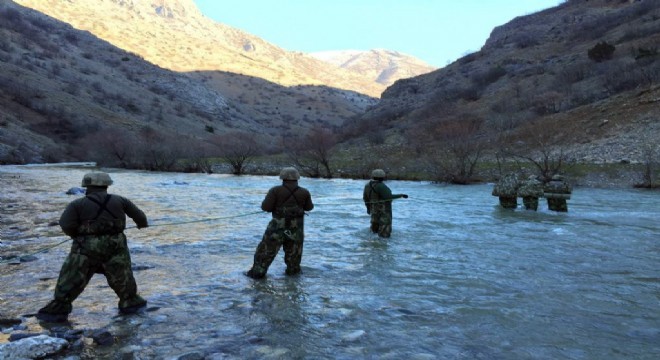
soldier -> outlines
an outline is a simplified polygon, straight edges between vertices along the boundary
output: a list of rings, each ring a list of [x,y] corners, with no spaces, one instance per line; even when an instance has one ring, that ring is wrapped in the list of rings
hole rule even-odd
[[[137,287],[131,268],[131,261],[126,237],[123,232],[126,222],[126,215],[133,219],[138,228],[146,228],[148,224],[145,214],[129,200],[121,196],[107,193],[107,187],[113,183],[109,175],[103,172],[94,172],[83,175],[82,186],[86,188],[86,196],[70,202],[60,217],[59,223],[64,233],[70,236],[73,240],[70,252],[61,268],[54,295],[54,300],[38,311],[37,318],[47,321],[65,321],[72,310],[72,302],[82,293],[92,276],[96,273],[104,274],[109,285],[119,297],[118,307],[121,313],[133,313],[148,304],[137,292]]]
[[[551,180],[544,185],[544,195],[547,200],[549,210],[560,212],[567,212],[567,200],[570,199],[572,189],[570,185],[564,180],[563,176],[557,174],[552,176]]]
[[[392,200],[399,198],[408,198],[407,194],[393,194],[388,186],[383,183],[387,174],[381,169],[376,169],[372,171],[372,179],[365,185],[363,193],[363,198],[367,211],[371,216],[370,220],[371,224],[370,228],[373,233],[378,233],[379,237],[389,238],[392,230]]]
[[[530,175],[527,180],[522,183],[518,189],[518,196],[523,197],[523,202],[525,209],[530,210],[536,211],[538,207],[538,199],[543,196],[543,184],[538,180],[536,176]]]
[[[509,173],[502,177],[494,187],[492,193],[493,196],[498,196],[500,205],[506,209],[515,209],[517,206],[517,190],[519,186],[518,180],[515,173]]]
[[[302,256],[304,237],[304,219],[305,211],[310,211],[314,207],[309,191],[298,185],[299,174],[296,168],[288,167],[281,170],[280,177],[283,181],[282,185],[271,187],[261,205],[262,210],[272,213],[272,219],[269,223],[261,240],[256,249],[253,266],[246,274],[249,277],[256,279],[265,277],[267,270],[279,251],[280,247],[284,247],[286,270],[286,275],[295,275],[301,273],[300,265]]]

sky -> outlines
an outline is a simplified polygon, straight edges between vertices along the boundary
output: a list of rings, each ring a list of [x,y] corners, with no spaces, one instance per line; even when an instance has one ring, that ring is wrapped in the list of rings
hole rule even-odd
[[[516,17],[559,5],[564,0],[194,0],[204,15],[218,22],[246,31],[288,51],[312,52],[334,50],[359,50],[382,49],[392,50],[413,56],[435,67],[442,67],[467,54],[479,50],[488,38],[493,28],[506,23]]]

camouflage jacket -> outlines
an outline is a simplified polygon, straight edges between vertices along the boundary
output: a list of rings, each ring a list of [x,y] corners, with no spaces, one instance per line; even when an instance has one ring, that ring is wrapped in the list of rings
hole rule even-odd
[[[148,223],[146,215],[134,204],[129,200],[121,196],[107,194],[105,188],[101,189],[92,189],[88,188],[86,196],[75,200],[68,204],[61,216],[59,222],[60,226],[65,234],[74,237],[81,235],[103,235],[120,233],[124,230],[126,221],[126,215],[133,219],[138,228],[147,227]]]
[[[285,180],[282,185],[276,186],[270,189],[267,194],[261,205],[262,210],[273,213],[273,218],[299,218],[303,216],[305,211],[311,211],[314,207],[312,201],[310,192],[306,189],[298,186],[298,182],[291,180]]]
[[[368,210],[370,209],[370,205],[383,202],[391,206],[391,200],[403,197],[403,194],[392,194],[391,189],[380,180],[372,180],[365,185],[363,193],[363,200]]]

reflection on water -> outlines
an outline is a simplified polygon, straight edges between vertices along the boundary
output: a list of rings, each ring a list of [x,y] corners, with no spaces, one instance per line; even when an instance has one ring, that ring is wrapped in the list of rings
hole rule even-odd
[[[153,311],[126,317],[117,316],[116,297],[102,276],[96,276],[75,304],[69,327],[76,329],[108,328],[117,338],[117,344],[107,347],[84,346],[82,355],[101,357],[131,354],[137,358],[168,358],[194,352],[213,358],[317,358],[588,359],[619,358],[654,359],[660,355],[660,266],[660,235],[658,193],[630,190],[575,189],[568,213],[552,213],[542,204],[539,212],[500,209],[489,185],[441,186],[423,182],[388,182],[395,193],[409,193],[410,199],[395,201],[392,239],[381,239],[371,234],[361,194],[364,181],[302,179],[300,183],[311,191],[316,207],[307,218],[302,277],[285,277],[282,255],[278,255],[265,281],[254,281],[241,274],[250,267],[255,248],[270,217],[264,213],[255,214],[268,188],[280,182],[274,177],[155,173],[113,170],[114,185],[109,190],[130,198],[147,213],[153,226],[144,230],[127,229],[134,264],[140,291]],[[64,239],[57,227],[49,226],[73,197],[64,194],[67,189],[80,184],[85,168],[3,166],[0,171],[3,188],[0,198],[1,254],[24,253]],[[65,245],[38,256],[38,261],[12,265],[0,264],[0,307],[3,313],[16,316],[33,312],[50,299],[59,268],[68,250]],[[32,317],[25,319],[31,329],[40,329]],[[210,221],[170,225],[203,219]]]

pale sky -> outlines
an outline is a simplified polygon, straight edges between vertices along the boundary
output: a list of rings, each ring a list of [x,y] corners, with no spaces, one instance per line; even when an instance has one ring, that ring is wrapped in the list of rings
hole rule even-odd
[[[359,50],[382,49],[392,50],[414,56],[436,67],[441,67],[471,52],[479,50],[485,42],[493,28],[506,23],[517,16],[528,14],[561,4],[564,0],[194,0],[204,15],[214,20],[250,33],[289,51],[311,52],[331,50]]]

